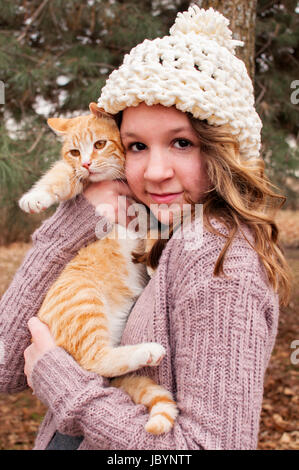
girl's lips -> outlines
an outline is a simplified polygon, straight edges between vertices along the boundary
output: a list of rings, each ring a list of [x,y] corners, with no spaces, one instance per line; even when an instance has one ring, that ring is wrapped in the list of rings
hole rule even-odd
[[[150,197],[157,202],[162,203],[164,202],[165,203],[169,202],[173,200],[177,197],[183,193],[181,192],[177,193],[173,193],[163,194],[164,195],[149,193]]]

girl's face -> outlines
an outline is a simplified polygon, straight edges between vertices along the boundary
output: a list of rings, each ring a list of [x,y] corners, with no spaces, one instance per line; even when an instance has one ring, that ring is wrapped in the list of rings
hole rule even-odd
[[[166,224],[172,221],[172,213],[171,206],[176,208],[174,212],[181,209],[185,201],[184,192],[195,202],[199,202],[204,193],[209,187],[209,183],[205,166],[205,159],[200,150],[200,142],[186,114],[173,107],[165,107],[161,105],[148,106],[144,102],[135,107],[131,107],[124,110],[120,132],[126,155],[126,175],[129,186],[136,198],[150,208],[157,219]]]

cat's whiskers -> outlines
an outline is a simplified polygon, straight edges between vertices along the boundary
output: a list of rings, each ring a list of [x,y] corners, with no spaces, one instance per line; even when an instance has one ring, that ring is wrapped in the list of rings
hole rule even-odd
[[[73,174],[70,179],[71,181],[71,183],[74,187],[79,188],[79,187],[83,181],[87,180],[89,175],[84,171],[81,170],[81,168],[75,168],[74,176]]]
[[[118,165],[114,163],[104,162],[100,162],[100,163],[90,167],[91,173],[94,174],[104,173],[105,171],[109,170],[111,171],[110,176],[111,177],[112,175],[113,179],[118,179],[125,178],[124,170]]]

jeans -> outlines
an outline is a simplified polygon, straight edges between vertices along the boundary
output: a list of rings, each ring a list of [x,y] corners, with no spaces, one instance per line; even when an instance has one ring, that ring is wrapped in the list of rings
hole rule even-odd
[[[46,449],[47,450],[77,450],[83,439],[83,436],[71,436],[62,434],[57,431],[56,431]]]

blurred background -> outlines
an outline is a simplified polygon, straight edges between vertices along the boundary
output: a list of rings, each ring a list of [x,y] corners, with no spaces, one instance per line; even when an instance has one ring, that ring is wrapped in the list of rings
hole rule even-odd
[[[297,0],[270,1],[265,0],[215,1],[161,0],[16,0],[12,1],[0,0],[0,296],[5,291],[30,244],[30,236],[34,230],[55,209],[50,209],[43,215],[26,215],[18,208],[17,200],[59,156],[60,144],[48,127],[46,121],[49,116],[69,116],[88,113],[88,103],[97,100],[107,77],[122,61],[124,54],[145,38],[150,39],[166,35],[178,12],[186,10],[192,2],[206,8],[213,6],[229,18],[234,37],[245,41],[245,48],[237,48],[237,55],[244,60],[254,83],[257,110],[263,122],[262,141],[262,156],[266,162],[268,174],[281,193],[287,196],[287,202],[277,221],[281,229],[281,240],[294,275],[294,292],[289,306],[282,311],[278,337],[266,380],[259,445],[261,449],[299,449],[299,366],[290,360],[292,340],[298,339],[299,275],[299,149],[298,117],[299,103],[299,4]],[[0,396],[0,449],[28,449],[32,447],[35,433],[45,409],[28,391],[14,396]]]

